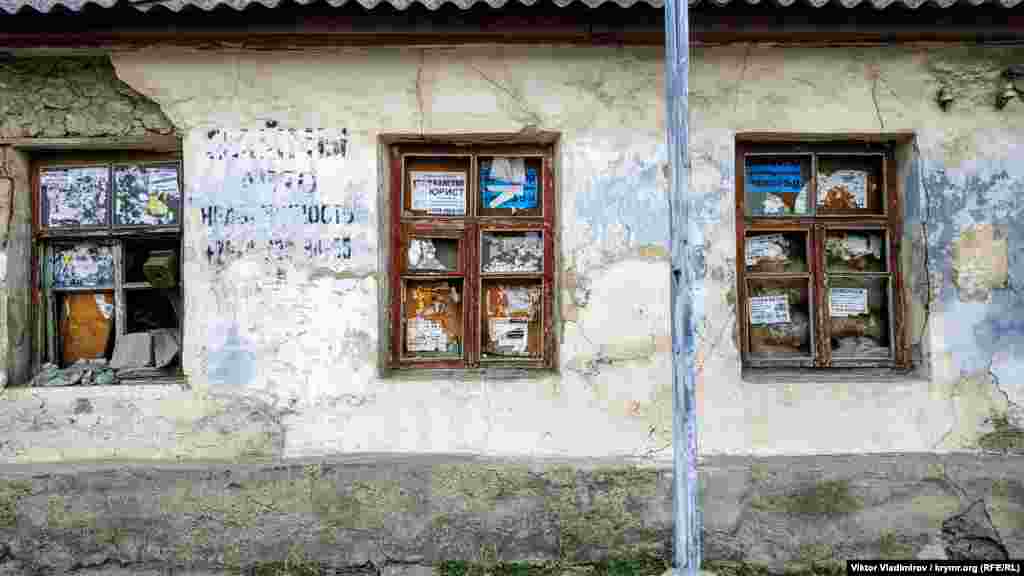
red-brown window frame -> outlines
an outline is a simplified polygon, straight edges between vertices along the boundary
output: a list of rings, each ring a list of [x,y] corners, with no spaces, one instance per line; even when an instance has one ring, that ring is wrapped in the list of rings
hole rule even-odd
[[[389,319],[390,336],[388,357],[392,369],[471,369],[485,367],[551,369],[555,364],[556,346],[553,328],[555,225],[554,149],[550,144],[525,145],[521,144],[390,144],[389,148],[390,170],[389,186],[391,250],[388,275],[390,288]],[[463,350],[461,359],[420,359],[403,357],[403,282],[410,278],[463,278]],[[535,358],[481,359],[482,288],[484,278],[507,279],[526,278],[539,279],[541,283],[541,357]],[[541,164],[541,216],[480,216],[479,158],[495,156],[538,158]],[[466,212],[464,216],[419,215],[405,209],[406,159],[410,157],[438,157],[463,156],[471,158],[467,184]],[[506,274],[482,273],[480,248],[481,234],[489,231],[540,231],[543,235],[544,254],[542,271],[536,274],[512,273]],[[425,235],[458,236],[460,240],[459,274],[412,274],[405,271],[405,239],[410,231]]]
[[[911,358],[901,263],[901,242],[903,231],[902,199],[897,176],[897,165],[893,145],[884,143],[848,141],[807,141],[775,139],[769,142],[736,141],[735,153],[737,321],[743,368],[761,368],[766,367],[830,369],[834,368],[883,367],[904,370],[910,368]],[[816,214],[812,216],[752,216],[747,214],[746,199],[746,159],[748,154],[780,155],[859,154],[882,154],[884,206],[884,214]],[[852,230],[861,228],[883,230],[887,237],[887,268],[891,280],[890,293],[891,357],[886,359],[845,359],[834,363],[831,352],[829,319],[826,313],[826,268],[824,250],[826,235],[829,230]],[[749,273],[746,269],[746,238],[748,232],[784,232],[802,231],[807,235],[807,275],[810,279],[812,314],[810,319],[813,362],[756,359],[751,357],[747,281],[751,278],[766,278],[770,276]],[[810,203],[816,202],[817,175],[812,161]]]

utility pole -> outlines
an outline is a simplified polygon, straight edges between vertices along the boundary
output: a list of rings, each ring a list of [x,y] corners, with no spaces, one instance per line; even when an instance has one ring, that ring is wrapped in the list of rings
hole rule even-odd
[[[665,0],[664,10],[666,45],[666,112],[668,140],[671,265],[671,326],[672,344],[674,484],[674,566],[676,576],[697,576],[700,565],[702,546],[700,504],[698,500],[697,449],[697,431],[694,370],[695,344],[691,327],[692,307],[691,281],[692,271],[688,238],[689,226],[688,82],[689,50],[688,0]]]

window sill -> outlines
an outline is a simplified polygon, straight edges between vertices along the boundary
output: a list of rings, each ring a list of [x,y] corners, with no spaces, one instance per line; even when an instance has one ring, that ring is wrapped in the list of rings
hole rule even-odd
[[[756,384],[769,383],[792,383],[811,382],[815,383],[880,382],[903,383],[926,383],[930,381],[917,366],[910,369],[857,367],[843,368],[771,368],[744,366],[741,372],[743,382]]]
[[[460,369],[438,369],[420,368],[391,370],[381,375],[382,379],[393,381],[436,381],[443,380],[466,381],[501,380],[507,381],[538,380],[558,375],[557,370],[546,368],[524,368],[496,367]]]

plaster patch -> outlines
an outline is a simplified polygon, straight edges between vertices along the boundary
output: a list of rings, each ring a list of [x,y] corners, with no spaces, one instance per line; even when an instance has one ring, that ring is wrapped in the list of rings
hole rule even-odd
[[[991,298],[991,289],[1007,288],[1009,259],[1007,236],[1005,226],[997,226],[990,224],[982,224],[972,226],[963,231],[954,243],[953,256],[954,284],[958,287],[960,300],[965,302],[974,301],[988,302]]]

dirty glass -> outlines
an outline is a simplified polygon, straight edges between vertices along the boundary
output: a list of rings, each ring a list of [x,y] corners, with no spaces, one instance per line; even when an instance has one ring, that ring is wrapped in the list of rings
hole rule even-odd
[[[174,163],[160,165],[139,165],[115,166],[113,170],[113,188],[115,219],[116,225],[173,225],[178,223],[181,203],[181,193],[177,167]]]
[[[811,169],[812,161],[810,155],[758,155],[745,156],[744,179],[745,198],[748,216],[803,216],[812,214],[812,207],[809,202],[811,183]]]
[[[787,232],[774,232],[749,232],[746,237],[745,244],[745,265],[748,273],[808,273],[807,244],[807,231]]]
[[[830,326],[830,342],[833,359],[846,358],[887,358],[891,357],[889,314],[889,281],[885,278],[859,278],[830,276],[826,293],[826,303]]]
[[[107,166],[52,168],[41,169],[39,175],[40,191],[43,210],[42,225],[49,227],[77,227],[106,226],[109,222],[108,206],[109,184],[109,170]]]
[[[459,247],[460,243],[458,239],[454,238],[424,237],[411,237],[408,242],[406,253],[407,268],[411,272],[445,272],[452,273],[458,271]]]
[[[540,280],[526,280],[514,281],[493,279],[482,281],[485,314],[481,324],[482,345],[482,358],[523,357],[540,357],[542,353],[542,345],[541,300],[543,292]]]
[[[826,236],[825,247],[826,271],[830,272],[881,273],[886,271],[887,256],[886,237],[884,231],[876,230],[851,230],[847,231],[829,230]]]
[[[481,232],[481,272],[486,273],[539,273],[543,271],[544,244],[542,231],[524,231],[520,232]]]
[[[461,279],[451,279],[443,281],[410,280],[404,282],[404,322],[403,349],[406,356],[425,357],[461,357],[463,349],[463,287]]]
[[[541,216],[543,203],[542,162],[541,158],[528,158],[512,156],[506,157],[480,157],[478,164],[479,202],[479,214],[483,216]]]
[[[73,245],[58,245],[54,247],[50,268],[52,276],[52,287],[56,289],[65,288],[94,287],[108,287],[113,285],[114,279],[114,261],[113,250],[111,246],[94,243],[81,243]]]
[[[852,154],[817,154],[817,205],[819,214],[864,214],[879,215],[884,213],[883,174],[883,156],[875,154],[856,155]]]
[[[755,356],[778,358],[811,357],[813,348],[811,326],[811,302],[808,279],[749,279],[746,310],[749,321],[749,352]]]

